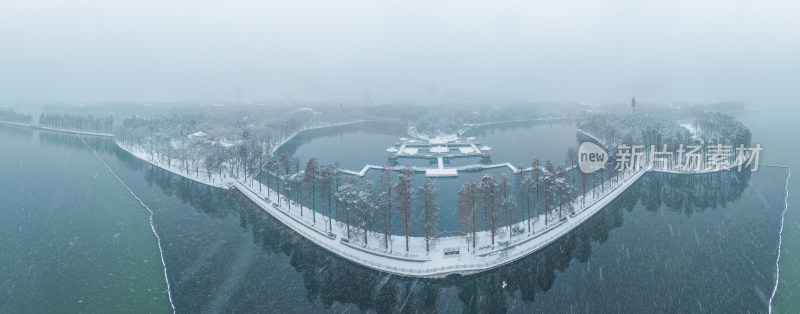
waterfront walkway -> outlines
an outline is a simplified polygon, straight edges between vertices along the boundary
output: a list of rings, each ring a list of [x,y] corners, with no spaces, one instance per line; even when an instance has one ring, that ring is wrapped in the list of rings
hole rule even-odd
[[[175,167],[161,164],[156,160],[151,160],[144,150],[124,147],[117,142],[118,146],[145,161],[183,177],[209,185],[225,188],[231,187],[235,188],[272,216],[308,240],[337,255],[361,265],[381,271],[405,276],[439,278],[454,274],[467,275],[502,266],[542,249],[573,230],[592,217],[620,195],[648,171],[663,171],[643,168],[637,171],[622,172],[616,180],[609,180],[588,193],[588,197],[582,202],[577,199],[573,201],[574,213],[551,214],[547,218],[543,215],[519,222],[514,226],[526,228],[521,234],[511,234],[512,226],[501,228],[492,243],[490,234],[485,231],[477,232],[472,245],[464,236],[436,237],[436,244],[431,251],[425,251],[425,240],[421,237],[410,237],[407,252],[404,235],[392,235],[386,247],[379,240],[381,236],[372,232],[367,232],[367,243],[360,237],[348,237],[347,227],[333,219],[320,214],[312,215],[312,211],[295,203],[256,181],[245,181],[227,177],[200,175],[190,176]],[[515,172],[521,170],[508,163],[490,165],[467,165],[455,169],[474,170],[498,167],[507,167]],[[381,169],[381,166],[368,165],[359,173],[362,177],[369,168]],[[397,171],[403,167],[393,167]]]
[[[348,239],[346,228],[341,224],[318,213],[314,219],[310,210],[304,207],[301,215],[301,206],[293,202],[290,210],[288,200],[282,197],[278,205],[278,194],[270,190],[268,198],[267,186],[259,186],[258,182],[251,183],[235,180],[234,186],[263,209],[310,241],[340,256],[357,263],[380,271],[407,276],[440,278],[452,274],[466,275],[483,271],[507,264],[541,249],[574,229],[598,212],[640,178],[646,171],[624,173],[618,183],[605,182],[604,193],[597,192],[598,197],[588,197],[584,208],[575,200],[576,213],[572,215],[565,213],[559,218],[557,213],[550,215],[549,223],[545,224],[545,215],[532,219],[533,231],[509,236],[508,228],[502,228],[495,237],[495,244],[491,245],[490,233],[483,231],[476,234],[476,249],[472,249],[463,236],[455,236],[438,238],[436,245],[430,252],[425,252],[425,240],[421,237],[410,237],[409,252],[405,252],[405,236],[395,235],[391,237],[388,250],[382,246],[381,236],[370,231],[367,244],[363,243],[363,236]],[[526,227],[527,221],[518,222],[519,227]]]

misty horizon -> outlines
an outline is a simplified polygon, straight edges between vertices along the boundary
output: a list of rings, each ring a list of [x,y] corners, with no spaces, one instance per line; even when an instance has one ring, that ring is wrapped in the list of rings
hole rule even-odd
[[[473,102],[499,103],[550,102],[583,102],[591,104],[627,101],[632,95],[645,102],[714,102],[735,100],[747,103],[786,103],[800,99],[796,91],[800,46],[798,6],[781,2],[697,3],[689,1],[641,4],[633,1],[543,4],[515,3],[458,5],[454,4],[352,2],[332,4],[273,2],[268,3],[234,2],[101,2],[26,1],[0,4],[0,69],[0,102],[38,101],[99,102],[107,101],[162,102],[272,101],[406,103]]]

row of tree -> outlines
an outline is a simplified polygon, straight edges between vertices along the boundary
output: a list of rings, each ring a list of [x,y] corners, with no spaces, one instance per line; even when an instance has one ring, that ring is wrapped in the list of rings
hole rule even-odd
[[[504,227],[508,229],[509,239],[513,234],[512,226],[516,226],[518,222],[524,222],[528,232],[532,234],[534,221],[544,212],[545,218],[545,223],[549,222],[556,211],[561,219],[565,210],[573,213],[572,193],[573,189],[568,180],[568,171],[564,165],[555,166],[549,158],[543,167],[538,158],[533,161],[531,171],[520,170],[515,173],[515,185],[513,189],[506,174],[501,174],[498,178],[490,174],[485,174],[480,181],[472,178],[459,189],[457,202],[459,222],[462,227],[462,232],[467,235],[474,248],[476,244],[476,231],[485,230],[490,233],[491,242],[494,246],[496,234]]]
[[[39,124],[44,127],[63,130],[89,132],[93,132],[111,134],[113,130],[114,120],[112,116],[97,118],[90,114],[86,116],[79,116],[67,114],[48,114],[42,113],[39,118]]]
[[[378,237],[381,245],[387,249],[397,226],[401,227],[406,240],[406,251],[409,251],[409,239],[416,221],[420,223],[421,236],[425,239],[426,251],[430,250],[438,235],[438,191],[430,179],[426,178],[415,192],[413,184],[413,169],[407,165],[398,176],[389,166],[383,168],[377,185],[370,180],[360,183],[358,177],[349,177],[339,186],[337,164],[319,166],[317,159],[311,158],[302,172],[290,176],[288,172],[281,174],[266,168],[265,172],[275,184],[266,183],[283,192],[287,198],[293,199],[309,208],[318,209],[317,199],[321,200],[321,210],[328,217],[336,217],[348,239],[358,238],[366,245],[371,235]],[[508,175],[502,174],[498,177],[487,173],[479,180],[472,178],[460,188],[457,202],[459,222],[463,232],[476,247],[476,232],[483,230],[489,231],[492,246],[499,231],[505,227],[510,237],[517,222],[524,222],[529,233],[533,231],[533,223],[543,214],[547,223],[557,214],[560,220],[566,212],[574,212],[573,201],[573,188],[568,179],[569,172],[564,164],[556,166],[548,159],[543,166],[537,158],[532,164],[532,171],[519,171],[514,175],[517,182],[513,188]],[[277,158],[276,164],[287,164],[285,154]],[[334,204],[330,203],[332,195]]]
[[[332,215],[330,204],[325,205],[325,200],[329,200],[329,187],[336,184],[337,165],[329,165],[318,169],[316,159],[310,159],[303,173],[303,180],[307,193],[306,203],[314,208],[314,192],[318,186],[323,202],[323,211],[328,210],[328,217],[336,216],[341,228],[345,230],[347,238],[361,238],[366,246],[371,234],[378,237],[381,245],[388,250],[396,226],[395,217],[404,231],[406,252],[409,251],[410,238],[415,221],[419,221],[427,252],[432,248],[438,235],[438,216],[439,212],[438,191],[432,181],[426,178],[416,192],[413,185],[414,170],[407,165],[399,176],[389,167],[383,167],[377,186],[370,180],[360,183],[357,177],[349,177],[347,181],[337,187],[333,195],[337,211]]]
[[[413,181],[414,171],[408,164],[398,176],[389,165],[383,168],[377,184],[368,179],[362,183],[357,177],[349,176],[343,180],[337,163],[321,165],[316,158],[310,159],[301,170],[298,160],[287,153],[274,157],[266,147],[255,142],[248,146],[238,145],[240,154],[219,158],[207,157],[216,160],[206,171],[211,174],[224,162],[232,175],[246,179],[262,181],[273,190],[279,191],[291,210],[292,200],[300,204],[300,215],[304,217],[306,207],[311,209],[312,220],[315,224],[317,211],[328,217],[335,217],[349,239],[359,239],[367,244],[371,235],[379,239],[381,246],[388,248],[397,227],[401,228],[406,240],[406,251],[409,250],[410,237],[414,230],[415,221],[420,223],[421,236],[425,239],[426,250],[430,250],[438,235],[438,192],[433,182],[426,178],[415,192]],[[458,199],[459,219],[463,231],[475,245],[475,235],[477,231],[486,230],[490,232],[493,246],[498,232],[505,226],[511,236],[513,226],[523,220],[527,226],[528,232],[532,232],[532,221],[543,213],[547,222],[557,213],[560,219],[566,211],[573,212],[573,188],[569,181],[569,172],[564,164],[556,166],[549,159],[542,165],[539,159],[535,159],[530,170],[516,172],[514,187],[507,175],[503,174],[498,177],[488,174],[480,180],[472,179],[461,188]],[[327,228],[332,229],[332,221],[328,220]]]
[[[0,121],[31,125],[33,122],[33,117],[29,114],[18,113],[12,110],[4,109],[0,109]]]
[[[426,241],[426,249],[430,251],[438,234],[438,192],[430,179],[426,179],[415,193],[413,182],[414,170],[408,165],[398,176],[390,166],[384,167],[377,184],[370,180],[362,181],[357,177],[349,176],[344,179],[337,163],[323,165],[315,158],[310,159],[301,171],[297,159],[286,153],[274,157],[267,149],[264,153],[265,158],[251,166],[250,170],[241,172],[246,180],[257,180],[266,184],[268,195],[271,190],[279,191],[278,203],[286,203],[291,211],[293,202],[299,203],[300,216],[311,214],[312,222],[316,223],[318,210],[327,219],[326,226],[329,231],[333,229],[333,221],[331,217],[335,218],[348,239],[362,241],[366,245],[371,237],[378,238],[382,247],[388,249],[397,226],[403,228],[406,241],[406,252],[409,248],[410,238],[417,220],[421,224],[422,234]],[[244,160],[258,159],[250,157]],[[312,209],[307,214],[306,209]]]

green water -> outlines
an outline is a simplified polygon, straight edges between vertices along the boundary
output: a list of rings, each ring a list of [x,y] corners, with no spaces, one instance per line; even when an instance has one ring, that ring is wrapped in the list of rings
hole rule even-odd
[[[404,308],[401,303],[427,309],[425,300],[434,301],[432,307],[445,312],[473,308],[474,303],[487,303],[488,309],[504,308],[515,313],[557,308],[622,310],[669,309],[763,309],[771,292],[770,274],[775,258],[769,254],[774,230],[772,220],[753,228],[757,218],[776,218],[772,215],[754,215],[754,209],[766,205],[773,210],[786,174],[766,167],[744,183],[744,195],[718,210],[693,209],[694,214],[656,210],[660,194],[648,195],[647,179],[618,202],[626,206],[612,206],[579,231],[540,254],[535,254],[511,266],[455,281],[428,281],[387,276],[341,260],[297,237],[247,201],[232,194],[194,185],[162,171],[169,184],[160,184],[152,174],[160,172],[126,154],[100,151],[103,157],[154,211],[162,238],[177,308],[192,311],[215,309],[285,312],[330,310],[334,312]],[[77,136],[0,125],[0,237],[0,312],[66,312],[145,313],[170,311],[157,243],[148,223],[149,213],[114,179]],[[787,141],[800,128],[787,113],[772,111],[739,117],[753,130],[754,142],[763,144],[762,163],[792,165],[796,173],[800,150]],[[781,264],[781,286],[775,302],[780,313],[795,312],[800,306],[800,245],[800,215],[790,206],[786,217]],[[790,182],[790,203],[798,201],[797,173]],[[600,240],[595,244],[572,241],[583,238]],[[730,250],[735,240],[750,246]],[[722,191],[731,183],[711,182]],[[664,274],[653,274],[653,269],[661,269]]]
[[[782,313],[796,313],[800,307],[800,240],[800,213],[797,205],[800,200],[800,160],[800,145],[795,138],[800,132],[800,124],[796,119],[800,115],[795,108],[785,108],[775,107],[766,112],[749,113],[739,117],[751,130],[753,134],[753,143],[760,143],[764,148],[761,162],[767,164],[790,165],[793,173],[789,181],[788,209],[785,218],[780,266],[780,283],[775,302],[776,309]]]
[[[112,176],[82,143],[77,136],[65,136],[60,139],[63,145],[54,145],[43,138],[42,132],[0,124],[0,173],[2,180],[0,187],[0,263],[0,312],[16,313],[91,312],[118,313],[123,312],[156,313],[170,311],[163,271],[157,243],[149,224],[149,214]]]

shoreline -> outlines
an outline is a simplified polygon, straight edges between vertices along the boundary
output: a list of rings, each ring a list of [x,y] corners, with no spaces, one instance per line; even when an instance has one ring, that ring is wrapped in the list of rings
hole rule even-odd
[[[205,185],[225,189],[234,188],[270,215],[308,240],[336,255],[365,267],[388,273],[404,276],[426,278],[443,278],[453,274],[468,275],[490,270],[511,263],[538,251],[571,232],[603,209],[648,172],[657,170],[643,167],[637,171],[625,172],[617,183],[606,182],[595,189],[606,189],[598,196],[585,199],[586,206],[581,206],[579,198],[573,200],[576,210],[574,214],[565,213],[562,218],[556,219],[556,214],[550,215],[550,222],[543,227],[539,226],[542,215],[531,220],[533,227],[526,233],[517,236],[509,235],[504,226],[495,236],[495,245],[490,246],[490,235],[488,231],[476,232],[476,247],[465,241],[464,235],[437,238],[435,247],[429,252],[425,252],[425,240],[421,236],[409,237],[409,253],[394,247],[404,247],[405,235],[391,235],[388,251],[379,244],[379,235],[373,231],[367,232],[372,241],[367,246],[363,241],[363,235],[348,238],[346,228],[335,220],[318,213],[319,219],[309,220],[312,211],[292,201],[295,206],[285,206],[289,200],[260,182],[249,183],[233,177],[221,177],[212,173],[210,181],[207,173],[193,177],[180,169],[149,160],[147,153],[133,148],[127,149],[114,138],[114,145],[143,161],[179,176]],[[114,136],[113,135],[83,134],[64,130],[63,132],[84,135]],[[512,225],[526,226],[527,220],[523,220]],[[305,214],[297,214],[304,209]],[[51,129],[47,131],[63,131]]]
[[[290,211],[284,211],[284,206],[267,206],[276,202],[276,194],[272,192],[272,197],[267,198],[240,181],[235,182],[237,189],[271,215],[300,234],[306,239],[339,256],[363,266],[384,272],[403,276],[427,278],[444,278],[451,274],[467,275],[474,274],[506,265],[540,250],[567,234],[600,211],[648,171],[641,170],[627,176],[623,183],[612,189],[602,197],[595,199],[593,203],[571,218],[565,217],[531,234],[510,239],[503,236],[504,231],[500,231],[496,237],[496,243],[515,241],[506,246],[497,244],[494,248],[488,247],[489,239],[488,231],[477,232],[476,236],[481,242],[482,247],[467,251],[460,250],[466,245],[463,235],[439,238],[435,249],[426,255],[409,254],[395,255],[395,251],[381,252],[372,247],[366,246],[355,237],[350,241],[339,238],[344,230],[334,223],[334,238],[323,236],[324,230],[319,229],[320,220],[325,225],[325,219],[319,219],[316,224],[309,221],[304,222],[317,228],[298,222],[297,219],[304,219],[295,214],[298,207]],[[416,248],[415,253],[425,254],[423,237],[411,237],[411,248]],[[404,236],[392,235],[392,246],[404,246]],[[454,245],[460,249],[457,257],[448,257],[443,254],[445,250],[455,251]],[[310,233],[302,229],[312,229]],[[359,246],[358,250],[352,246]]]
[[[278,193],[258,182],[252,185],[239,179],[229,178],[222,179],[212,174],[213,181],[207,181],[208,175],[193,177],[180,170],[149,160],[143,152],[125,148],[121,143],[114,141],[117,146],[143,161],[184,178],[210,186],[226,189],[234,188],[276,219],[311,242],[342,258],[371,269],[402,276],[426,278],[443,278],[453,274],[468,275],[490,270],[513,262],[538,251],[566,235],[592,217],[624,192],[648,171],[643,168],[636,172],[627,172],[617,185],[606,184],[609,190],[596,198],[587,199],[587,206],[572,215],[566,214],[559,220],[552,215],[550,223],[541,228],[540,221],[535,222],[532,233],[509,238],[508,234],[501,230],[495,236],[495,246],[490,246],[490,234],[486,231],[475,232],[479,247],[474,248],[468,247],[463,236],[453,236],[438,238],[434,249],[427,253],[424,249],[424,238],[416,236],[409,237],[410,253],[402,252],[406,237],[402,235],[392,235],[390,241],[390,249],[386,250],[375,246],[379,242],[377,234],[370,230],[369,235],[372,240],[369,245],[365,245],[358,237],[347,239],[346,227],[340,226],[337,221],[319,213],[316,222],[308,219],[311,211],[302,205],[305,215],[299,215],[300,205],[292,201],[292,209],[288,210],[286,198],[281,195],[278,206]],[[454,257],[445,256],[445,251],[458,253]],[[528,221],[521,221],[515,224],[523,225]],[[256,192],[260,184],[262,192]],[[333,225],[330,231],[328,225]]]
[[[86,131],[81,131],[60,129],[45,127],[38,125],[29,125],[20,123],[4,121],[0,121],[1,124],[24,127],[37,130],[50,131],[56,132],[69,133],[81,135],[86,135],[106,137],[114,137],[114,134],[105,133],[101,133]]]
[[[326,125],[316,126],[299,130],[293,133],[289,136],[283,139],[276,142],[273,147],[270,148],[270,153],[273,153],[292,139],[301,133],[306,131],[331,127],[350,125],[364,122],[372,120],[357,120],[351,121],[346,122],[336,123]]]

